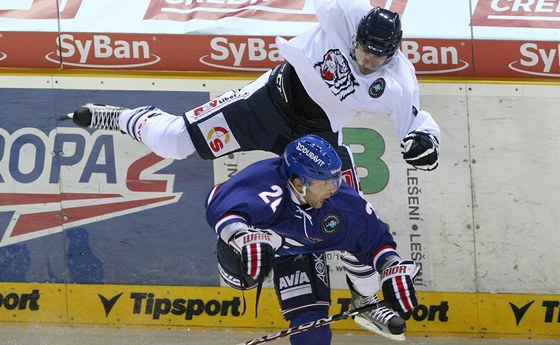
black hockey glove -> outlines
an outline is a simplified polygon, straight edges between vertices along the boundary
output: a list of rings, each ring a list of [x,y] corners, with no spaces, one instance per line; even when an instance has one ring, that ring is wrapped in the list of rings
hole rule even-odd
[[[249,276],[254,280],[261,281],[265,279],[271,271],[274,259],[274,251],[272,237],[270,234],[256,230],[243,230],[245,231],[240,231],[233,236],[233,240],[237,248],[240,252],[241,256],[242,269],[244,273]]]
[[[406,136],[401,143],[401,152],[405,161],[418,169],[428,171],[436,169],[438,165],[439,153],[439,143],[436,137],[428,133],[419,131],[413,131]]]
[[[411,312],[418,303],[413,282],[416,276],[419,272],[419,268],[413,260],[405,260],[403,261],[394,261],[387,267],[383,269],[380,275],[380,282],[385,300],[389,303],[389,305],[394,311],[398,312],[401,317],[406,318],[407,314]]]

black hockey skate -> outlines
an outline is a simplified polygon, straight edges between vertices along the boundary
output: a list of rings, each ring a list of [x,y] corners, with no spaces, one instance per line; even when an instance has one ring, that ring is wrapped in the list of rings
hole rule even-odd
[[[88,103],[80,107],[73,113],[69,113],[68,117],[72,119],[75,124],[81,127],[99,129],[120,131],[119,124],[119,115],[128,108],[115,106]]]
[[[369,331],[387,338],[398,341],[405,341],[406,339],[404,333],[406,326],[405,320],[401,318],[398,314],[391,309],[385,306],[379,306],[378,308],[359,314],[354,317],[354,321],[363,328]],[[352,297],[352,304],[354,308],[360,307],[377,303],[379,300],[376,295],[364,297],[351,289]]]

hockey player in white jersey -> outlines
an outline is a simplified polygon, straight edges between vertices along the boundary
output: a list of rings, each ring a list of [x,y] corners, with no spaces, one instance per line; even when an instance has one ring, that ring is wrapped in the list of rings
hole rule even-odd
[[[357,116],[370,116],[373,122],[377,116],[388,114],[401,143],[400,148],[404,161],[420,170],[433,170],[438,166],[440,131],[430,113],[420,108],[418,84],[413,66],[399,50],[402,35],[401,22],[398,14],[378,7],[372,9],[369,0],[314,0],[318,25],[290,40],[280,38],[276,40],[280,52],[286,61],[242,88],[230,91],[180,116],[171,115],[153,106],[145,106],[132,109],[103,105],[86,104],[69,115],[79,126],[122,131],[147,146],[155,153],[165,158],[182,159],[196,152],[204,159],[213,159],[237,151],[263,150],[281,154],[288,143],[305,134],[317,134],[333,145],[341,159],[345,181],[359,191],[359,183],[350,150],[344,146],[341,129]],[[355,306],[366,304],[376,299],[375,288],[359,282],[377,273],[372,269],[361,265],[350,256],[342,258],[353,292]],[[389,337],[394,336],[376,326],[373,312],[364,314],[355,319],[361,326]]]

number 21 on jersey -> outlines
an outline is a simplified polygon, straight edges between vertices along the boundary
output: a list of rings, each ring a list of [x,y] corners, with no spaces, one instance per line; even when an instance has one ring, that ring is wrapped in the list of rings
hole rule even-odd
[[[282,200],[283,192],[282,188],[276,185],[272,185],[271,187],[271,191],[264,191],[260,193],[259,192],[259,197],[267,204],[271,207],[271,208],[274,214],[275,213],[277,208],[281,201]]]

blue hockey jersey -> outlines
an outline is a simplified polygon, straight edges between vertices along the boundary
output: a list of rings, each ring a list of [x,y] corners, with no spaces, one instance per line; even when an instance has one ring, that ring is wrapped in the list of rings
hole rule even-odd
[[[271,231],[282,237],[283,242],[276,254],[281,256],[308,253],[318,253],[330,251],[345,251],[356,257],[360,263],[374,267],[379,271],[387,255],[396,255],[396,244],[385,223],[379,220],[372,205],[365,200],[349,185],[343,182],[337,193],[329,198],[319,210],[301,204],[288,186],[288,177],[281,157],[276,157],[255,163],[242,170],[226,182],[216,185],[210,192],[206,200],[207,220],[219,236],[223,228],[231,223],[242,222],[253,228]]]

